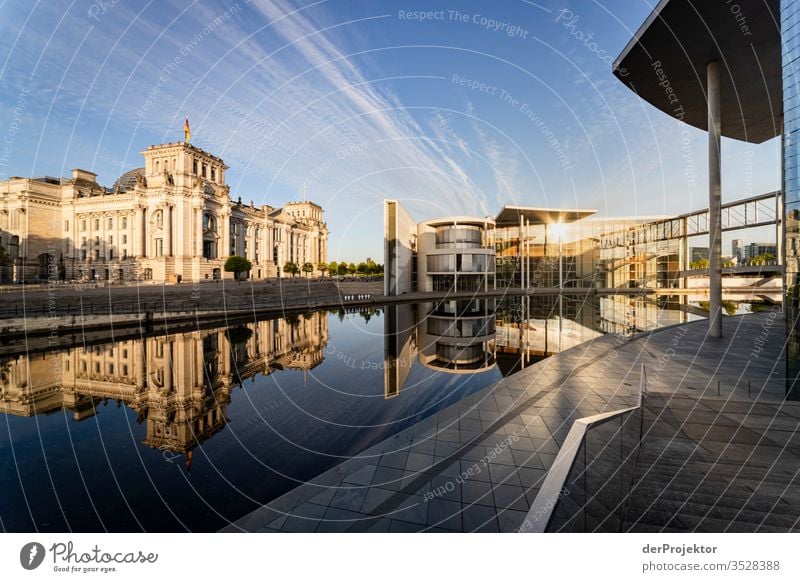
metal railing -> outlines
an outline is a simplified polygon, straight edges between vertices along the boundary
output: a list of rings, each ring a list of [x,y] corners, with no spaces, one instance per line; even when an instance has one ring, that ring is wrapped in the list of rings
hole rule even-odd
[[[608,531],[621,531],[628,495],[633,485],[643,431],[643,404],[646,397],[646,368],[642,365],[638,404],[632,407],[578,419],[574,422],[519,531],[523,533]]]
[[[333,295],[302,297],[287,296],[269,301],[227,301],[211,304],[206,300],[181,300],[126,302],[71,304],[48,304],[47,302],[31,305],[18,304],[11,308],[0,309],[0,319],[10,319],[24,317],[30,317],[104,315],[125,315],[153,313],[208,312],[237,311],[256,311],[278,309],[314,308],[323,305],[351,305],[372,301],[373,296],[368,294]]]

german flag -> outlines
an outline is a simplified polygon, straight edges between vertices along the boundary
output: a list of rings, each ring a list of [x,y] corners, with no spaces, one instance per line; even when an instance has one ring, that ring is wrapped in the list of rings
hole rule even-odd
[[[184,127],[185,139],[186,142],[190,142],[191,138],[190,126],[189,124],[188,115],[185,119]]]

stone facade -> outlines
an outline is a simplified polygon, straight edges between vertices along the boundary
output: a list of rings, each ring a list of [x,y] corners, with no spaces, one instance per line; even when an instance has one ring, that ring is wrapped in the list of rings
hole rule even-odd
[[[316,276],[318,263],[326,262],[328,232],[321,207],[311,202],[292,202],[281,208],[232,201],[224,176],[228,166],[219,158],[185,142],[149,146],[143,153],[145,166],[123,174],[110,189],[98,185],[94,173],[76,168],[69,178],[12,178],[0,183],[0,242],[9,258],[2,268],[2,281],[31,282],[56,279],[69,280],[184,282],[235,276],[222,269],[227,256],[241,255],[253,263],[249,276],[258,279],[281,276],[286,262],[313,264]]]

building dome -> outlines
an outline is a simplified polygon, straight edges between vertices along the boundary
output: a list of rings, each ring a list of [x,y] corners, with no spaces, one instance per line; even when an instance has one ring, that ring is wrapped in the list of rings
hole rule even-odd
[[[112,188],[112,193],[123,193],[133,189],[140,178],[144,180],[145,172],[145,168],[141,167],[129,171],[123,174],[117,179]]]

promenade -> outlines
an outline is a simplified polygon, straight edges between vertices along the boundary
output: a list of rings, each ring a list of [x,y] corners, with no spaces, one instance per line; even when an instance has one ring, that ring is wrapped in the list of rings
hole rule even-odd
[[[787,531],[799,529],[800,495],[794,485],[800,468],[799,403],[784,401],[784,324],[778,311],[725,318],[723,340],[706,338],[707,322],[701,321],[642,334],[631,339],[608,335],[539,362],[385,440],[254,511],[227,527],[225,531],[298,532],[347,531],[404,531],[408,532],[517,531],[528,521],[547,517],[528,515],[575,419],[638,405],[640,388],[647,390],[641,459],[624,520],[623,530],[663,531]],[[711,489],[718,491],[716,498],[702,497]],[[755,521],[754,507],[762,508],[759,521]]]

